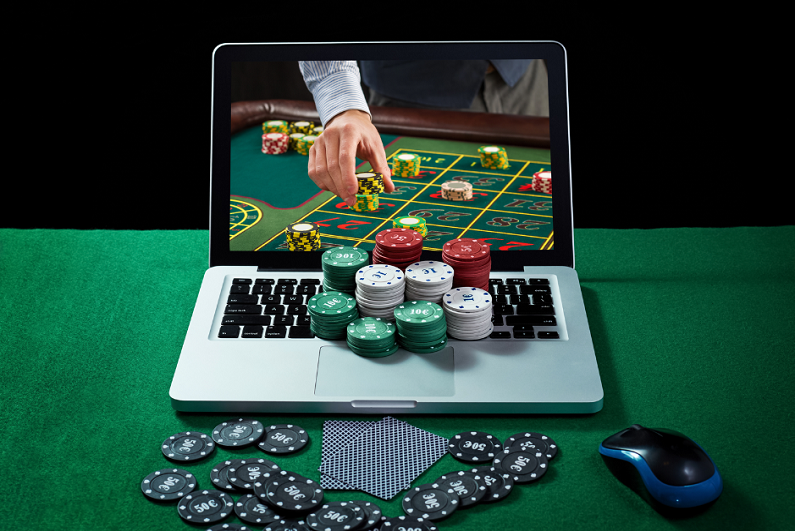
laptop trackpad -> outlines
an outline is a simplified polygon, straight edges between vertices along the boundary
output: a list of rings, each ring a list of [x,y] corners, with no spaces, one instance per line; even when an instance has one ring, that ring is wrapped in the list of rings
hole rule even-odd
[[[384,358],[367,358],[359,356],[348,349],[334,346],[323,346],[320,350],[315,394],[323,396],[340,396],[360,398],[375,397],[410,397],[451,396],[455,394],[454,381],[454,348],[449,346],[439,352],[428,354],[415,354],[399,348],[396,353]]]

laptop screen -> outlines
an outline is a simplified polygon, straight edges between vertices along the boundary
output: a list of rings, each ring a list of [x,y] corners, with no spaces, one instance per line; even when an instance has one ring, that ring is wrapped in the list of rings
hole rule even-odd
[[[350,246],[374,252],[379,232],[397,227],[411,228],[423,235],[423,260],[440,260],[446,243],[467,237],[489,244],[493,270],[521,269],[524,265],[573,265],[565,53],[558,43],[399,43],[296,45],[224,45],[215,50],[213,65],[213,125],[211,238],[211,265],[256,265],[264,268],[321,269],[319,254],[332,247]],[[383,147],[382,160],[358,152],[353,164],[360,183],[359,195],[347,201],[332,191],[337,183],[326,174],[310,176],[310,149],[323,133],[322,123],[343,109],[368,109]],[[264,83],[261,93],[296,97],[257,98],[259,84]],[[326,161],[336,156],[332,143],[325,154]],[[390,176],[378,176],[385,160]],[[313,89],[317,108],[307,85]]]

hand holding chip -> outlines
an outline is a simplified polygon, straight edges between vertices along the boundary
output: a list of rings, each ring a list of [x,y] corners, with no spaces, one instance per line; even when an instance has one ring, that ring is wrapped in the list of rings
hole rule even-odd
[[[328,190],[340,197],[350,206],[354,205],[358,186],[355,175],[356,157],[369,162],[375,172],[383,174],[385,192],[390,193],[394,191],[389,165],[386,160],[384,148],[381,139],[368,114],[358,110],[349,110],[335,116],[326,123],[323,134],[318,137],[309,152],[308,175],[323,190]]]

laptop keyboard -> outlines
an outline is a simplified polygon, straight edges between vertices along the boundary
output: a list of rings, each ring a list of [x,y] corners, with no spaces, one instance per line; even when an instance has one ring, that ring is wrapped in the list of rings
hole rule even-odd
[[[216,338],[226,339],[310,339],[315,337],[310,328],[310,317],[307,312],[306,301],[315,294],[323,290],[321,280],[314,278],[234,278],[226,297],[224,311]],[[559,295],[554,277],[538,278],[507,276],[501,277],[495,272],[490,280],[490,292],[494,295],[492,320],[495,328],[489,338],[500,340],[509,339],[542,340],[567,339],[561,311],[558,303]]]

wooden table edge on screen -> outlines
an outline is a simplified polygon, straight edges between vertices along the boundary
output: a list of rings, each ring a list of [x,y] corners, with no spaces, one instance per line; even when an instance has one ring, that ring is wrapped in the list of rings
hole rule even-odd
[[[549,118],[459,111],[370,106],[373,123],[380,133],[427,138],[437,138],[489,144],[523,146],[550,149]],[[320,122],[318,113],[313,102],[277,99],[235,102],[231,104],[231,134],[235,133],[268,120],[307,121]]]

